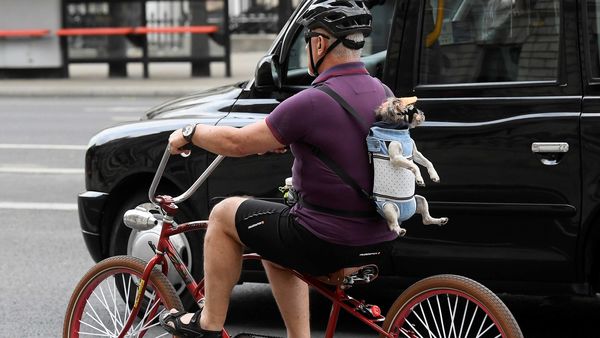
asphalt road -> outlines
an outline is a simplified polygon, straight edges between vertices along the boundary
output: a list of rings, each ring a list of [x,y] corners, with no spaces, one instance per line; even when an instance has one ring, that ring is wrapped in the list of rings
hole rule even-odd
[[[0,337],[60,337],[66,304],[76,282],[93,263],[86,250],[79,229],[76,207],[76,195],[84,190],[83,169],[85,148],[90,137],[102,128],[138,118],[144,110],[165,100],[161,98],[41,99],[15,99],[1,98],[0,103],[0,256]],[[595,338],[600,337],[600,298],[550,297],[532,297],[501,295],[518,320],[527,338],[568,338],[572,337]],[[268,287],[261,284],[245,284],[234,289],[228,322],[234,333],[246,331],[271,335],[283,336],[285,332]],[[312,300],[313,337],[323,336],[329,304],[313,293]],[[352,319],[342,315],[338,337],[361,337],[374,336]],[[384,308],[392,302],[398,292],[391,290],[371,295],[368,299]]]

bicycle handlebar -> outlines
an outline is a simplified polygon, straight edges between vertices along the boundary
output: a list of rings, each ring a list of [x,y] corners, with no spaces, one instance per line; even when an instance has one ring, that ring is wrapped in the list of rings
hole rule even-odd
[[[178,196],[173,198],[173,202],[176,204],[180,203],[188,199],[204,182],[216,168],[225,157],[222,155],[218,155],[211,163],[194,183],[185,192]],[[156,190],[164,172],[167,162],[171,155],[169,144],[167,146],[158,167],[149,190],[148,195],[150,202],[156,205],[155,196]]]

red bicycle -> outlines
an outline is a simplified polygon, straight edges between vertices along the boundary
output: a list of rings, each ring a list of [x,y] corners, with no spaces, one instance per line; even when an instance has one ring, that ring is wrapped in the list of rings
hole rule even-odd
[[[88,271],[77,285],[68,305],[63,328],[63,337],[164,337],[170,335],[159,326],[158,318],[161,313],[172,308],[183,310],[183,306],[173,287],[166,277],[170,261],[199,305],[203,306],[204,283],[193,279],[169,238],[183,232],[206,230],[208,221],[196,221],[180,224],[173,222],[178,209],[177,204],[189,198],[215,169],[224,157],[219,155],[188,190],[176,198],[164,195],[153,197],[170,155],[167,147],[149,190],[150,203],[144,204],[125,213],[124,220],[129,227],[138,230],[147,230],[161,224],[161,233],[157,243],[148,242],[155,255],[147,262],[131,256],[116,256],[101,261]],[[340,311],[344,310],[369,327],[381,337],[434,338],[519,338],[524,337],[515,319],[504,303],[491,291],[477,282],[465,277],[454,275],[436,275],[419,281],[408,288],[399,296],[384,317],[379,307],[351,297],[347,292],[351,287],[372,282],[378,275],[378,267],[373,265],[343,269],[328,276],[309,276],[293,271],[296,275],[333,303],[325,335],[329,338],[334,336]],[[260,256],[256,254],[245,254],[243,259],[260,260]],[[235,337],[263,337],[250,334],[239,334]],[[231,337],[224,328],[222,336],[227,338]]]

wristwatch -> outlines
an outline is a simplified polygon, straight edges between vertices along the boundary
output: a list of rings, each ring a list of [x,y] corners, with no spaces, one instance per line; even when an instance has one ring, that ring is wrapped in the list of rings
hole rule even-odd
[[[189,143],[193,143],[192,140],[194,134],[196,129],[196,124],[189,124],[182,129],[182,133],[185,140]]]

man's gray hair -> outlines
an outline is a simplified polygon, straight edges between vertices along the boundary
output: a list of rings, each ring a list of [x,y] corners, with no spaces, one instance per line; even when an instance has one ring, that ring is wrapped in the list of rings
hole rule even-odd
[[[335,56],[339,58],[352,59],[356,59],[360,58],[362,52],[362,48],[357,50],[352,49],[348,48],[341,43],[333,49],[332,52]],[[354,33],[347,36],[345,38],[355,42],[360,42],[364,41],[364,35],[358,31],[358,33]],[[331,42],[332,44],[335,40]]]

